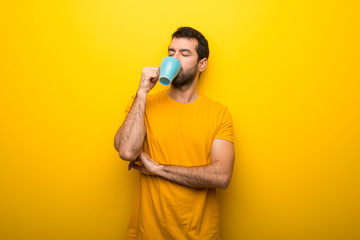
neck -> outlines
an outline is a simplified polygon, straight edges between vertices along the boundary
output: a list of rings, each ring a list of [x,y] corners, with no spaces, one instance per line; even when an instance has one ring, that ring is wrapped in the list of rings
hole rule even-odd
[[[197,78],[196,78],[193,83],[193,84],[189,86],[185,86],[177,88],[176,88],[172,85],[166,91],[170,97],[176,101],[183,103],[189,103],[193,102],[197,99],[199,95],[197,85]]]

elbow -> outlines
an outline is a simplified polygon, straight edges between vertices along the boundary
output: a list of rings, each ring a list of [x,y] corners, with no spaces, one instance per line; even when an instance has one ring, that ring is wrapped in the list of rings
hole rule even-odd
[[[118,153],[119,151],[120,145],[120,141],[118,135],[116,135],[114,139],[114,148],[115,148]]]
[[[218,187],[221,189],[225,190],[229,186],[231,178],[231,176],[226,176],[228,175],[224,176],[223,176]]]
[[[116,150],[119,154],[120,158],[127,161],[131,161],[136,159],[137,157],[129,150],[123,147],[120,143],[119,139],[116,137],[115,136],[114,145],[114,146]]]
[[[118,153],[119,151],[119,146],[116,140],[114,142],[114,148],[115,148]]]
[[[135,155],[130,151],[124,150],[126,149],[121,148],[121,146],[119,146],[118,150],[120,158],[127,161],[132,161],[136,159],[138,157]]]

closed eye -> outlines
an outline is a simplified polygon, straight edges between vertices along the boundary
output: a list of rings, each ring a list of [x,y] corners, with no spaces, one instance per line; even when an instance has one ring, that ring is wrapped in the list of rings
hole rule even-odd
[[[173,56],[175,54],[175,50],[171,48],[168,49],[168,54],[169,56]]]
[[[183,56],[190,56],[191,55],[191,51],[188,49],[181,49],[180,52],[181,52]]]
[[[187,57],[192,55],[192,52],[188,49],[181,49],[179,50],[182,55],[182,56]],[[173,56],[175,53],[176,52],[175,49],[171,48],[168,49],[168,54],[169,56]]]

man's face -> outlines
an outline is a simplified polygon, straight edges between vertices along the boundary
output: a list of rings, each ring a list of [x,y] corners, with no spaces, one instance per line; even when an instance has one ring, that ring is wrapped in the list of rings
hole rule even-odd
[[[196,51],[196,47],[198,43],[197,39],[190,38],[192,39],[184,38],[173,38],[170,44],[168,51],[168,55],[177,58],[181,64],[181,68],[177,77],[173,80],[172,85],[177,88],[180,87],[190,85],[192,84],[195,78],[198,73],[198,55]]]

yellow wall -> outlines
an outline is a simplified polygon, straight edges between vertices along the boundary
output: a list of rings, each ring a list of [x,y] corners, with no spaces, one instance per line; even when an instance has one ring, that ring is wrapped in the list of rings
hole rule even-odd
[[[232,113],[235,126],[236,163],[232,181],[228,189],[220,192],[223,239],[262,240],[320,240],[347,240],[360,239],[360,126],[360,47],[359,1],[287,1],[283,0],[167,1],[3,1],[0,6],[0,239],[73,240],[106,240],[123,238],[130,214],[137,173],[127,171],[127,164],[119,159],[113,147],[113,137],[120,124],[124,107],[137,88],[142,67],[160,64],[161,59],[166,55],[171,33],[179,26],[192,26],[203,32],[209,40],[210,48],[209,65],[201,79],[200,90],[206,95],[227,105]]]

